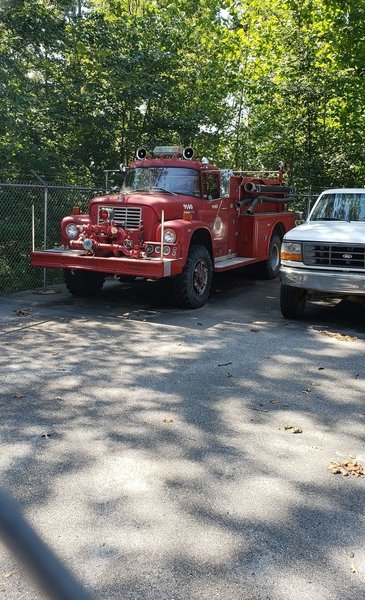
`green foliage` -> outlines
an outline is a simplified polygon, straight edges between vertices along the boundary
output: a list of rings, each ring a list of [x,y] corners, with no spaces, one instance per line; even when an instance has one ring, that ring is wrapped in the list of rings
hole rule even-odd
[[[246,169],[275,168],[281,159],[295,165],[290,177],[299,188],[320,188],[335,185],[361,185],[365,175],[361,138],[364,127],[363,88],[365,56],[365,2],[347,0],[248,0],[231,3],[214,0],[78,0],[13,0],[0,7],[0,180],[21,180],[33,170],[50,180],[88,185],[101,180],[104,169],[111,169],[130,160],[139,145],[151,147],[158,143],[193,144],[198,155],[206,155],[222,166]]]

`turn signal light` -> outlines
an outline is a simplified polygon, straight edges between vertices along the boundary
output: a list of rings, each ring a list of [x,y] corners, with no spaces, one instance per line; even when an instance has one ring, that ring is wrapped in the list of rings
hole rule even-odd
[[[72,214],[75,215],[79,215],[80,213],[80,207],[78,206],[76,206],[72,208]]]
[[[104,220],[108,219],[109,214],[108,210],[104,209],[100,209],[99,214],[100,219]]]
[[[193,215],[191,211],[184,211],[183,214],[183,220],[190,221],[192,221]]]
[[[297,261],[301,262],[302,259],[301,254],[293,253],[282,251],[281,252],[281,260],[292,261]]]
[[[293,261],[302,262],[302,246],[300,242],[285,240],[284,238],[281,248],[281,261]]]

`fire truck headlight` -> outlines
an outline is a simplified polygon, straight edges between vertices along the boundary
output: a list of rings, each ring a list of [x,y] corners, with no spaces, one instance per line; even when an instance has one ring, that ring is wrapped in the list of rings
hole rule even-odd
[[[176,234],[174,230],[170,229],[166,229],[164,232],[164,237],[163,235],[164,241],[165,243],[174,244],[176,240]]]
[[[283,241],[281,249],[281,260],[302,262],[302,248],[301,243],[295,242]]]
[[[79,231],[75,223],[69,223],[66,227],[66,233],[69,238],[74,238],[78,236],[79,235]]]

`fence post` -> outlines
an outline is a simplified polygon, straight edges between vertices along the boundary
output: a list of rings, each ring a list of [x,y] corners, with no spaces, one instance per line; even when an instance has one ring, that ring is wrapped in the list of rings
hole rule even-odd
[[[307,211],[307,215],[306,215],[308,218],[311,208],[311,203],[312,195],[311,190],[312,192],[312,187],[310,184],[308,191]]]
[[[47,240],[48,218],[48,187],[47,184],[44,190],[44,248],[46,251],[47,247]],[[43,270],[43,292],[47,291],[46,290],[47,284],[47,270],[45,267]]]
[[[47,248],[47,239],[48,217],[48,185],[36,172],[32,170],[32,174],[41,182],[44,187],[44,231],[43,242],[44,250],[48,249]],[[43,267],[43,292],[46,292],[47,284],[47,269]]]

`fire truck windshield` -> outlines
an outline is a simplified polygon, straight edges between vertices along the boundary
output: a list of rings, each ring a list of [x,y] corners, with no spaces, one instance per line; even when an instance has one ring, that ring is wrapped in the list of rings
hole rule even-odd
[[[170,167],[138,167],[129,170],[123,185],[122,191],[126,192],[135,191],[151,191],[156,190],[199,197],[201,196],[199,180],[199,173],[195,170],[190,168]]]

